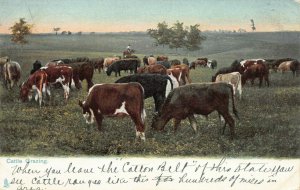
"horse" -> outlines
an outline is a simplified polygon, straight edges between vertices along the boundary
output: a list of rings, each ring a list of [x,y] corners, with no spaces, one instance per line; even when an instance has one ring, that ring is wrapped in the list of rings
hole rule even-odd
[[[132,55],[135,51],[136,50],[132,49],[129,51],[128,49],[124,51],[123,52],[123,58],[127,58],[127,57]]]

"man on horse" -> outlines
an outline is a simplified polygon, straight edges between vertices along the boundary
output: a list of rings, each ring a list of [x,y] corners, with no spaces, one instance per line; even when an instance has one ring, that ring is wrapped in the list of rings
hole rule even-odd
[[[130,55],[131,53],[131,47],[130,43],[127,47],[127,51]]]

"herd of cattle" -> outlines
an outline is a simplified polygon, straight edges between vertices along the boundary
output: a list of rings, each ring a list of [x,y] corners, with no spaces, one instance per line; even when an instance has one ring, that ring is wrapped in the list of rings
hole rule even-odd
[[[155,105],[155,114],[151,125],[154,129],[162,130],[169,120],[174,119],[174,130],[176,130],[183,119],[188,118],[192,128],[195,132],[197,128],[196,120],[193,114],[198,114],[206,116],[214,111],[218,112],[220,120],[224,120],[223,133],[227,124],[230,128],[231,139],[235,134],[234,129],[235,123],[233,118],[229,112],[229,103],[231,99],[233,113],[238,118],[234,97],[237,93],[240,100],[242,97],[242,87],[249,79],[253,85],[255,79],[259,77],[259,85],[261,88],[263,80],[269,85],[269,69],[284,72],[290,70],[294,76],[299,74],[300,68],[300,64],[298,60],[289,58],[272,60],[261,59],[236,60],[228,67],[224,67],[219,69],[212,78],[212,82],[200,83],[192,83],[190,76],[190,70],[194,69],[198,66],[205,67],[209,67],[213,69],[217,68],[217,61],[204,58],[199,58],[189,64],[186,58],[182,62],[178,60],[173,60],[169,61],[167,56],[145,56],[141,61],[137,56],[132,56],[128,58],[112,57],[91,59],[84,57],[73,59],[58,59],[50,61],[44,66],[38,60],[33,63],[33,67],[27,80],[20,85],[20,98],[22,101],[31,100],[33,95],[41,107],[46,96],[51,97],[51,87],[57,83],[63,88],[64,94],[64,98],[67,102],[71,88],[82,89],[81,82],[86,79],[88,94],[85,101],[79,101],[79,105],[82,109],[83,115],[87,123],[92,123],[96,120],[99,130],[101,130],[102,121],[104,116],[110,116],[129,115],[135,124],[136,132],[136,136],[145,141],[145,119],[146,115],[144,105],[144,99],[153,97]],[[2,57],[0,60],[0,76],[6,88],[10,89],[19,81],[21,74],[21,67],[17,62],[11,61],[9,57]],[[130,71],[130,75],[120,78],[113,83],[101,84],[94,84],[92,80],[94,74],[94,70],[105,71],[109,77],[113,71],[117,77],[117,73],[121,77],[120,71]],[[140,66],[143,60],[144,66]]]

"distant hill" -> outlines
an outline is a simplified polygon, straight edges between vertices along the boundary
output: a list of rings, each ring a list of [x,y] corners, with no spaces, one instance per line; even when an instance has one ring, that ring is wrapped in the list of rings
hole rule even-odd
[[[188,52],[184,50],[179,49],[178,54],[184,56],[204,56],[221,59],[224,57],[233,58],[251,58],[255,57],[270,58],[289,57],[300,58],[300,32],[271,32],[237,33],[213,33],[203,33],[207,38],[207,40],[203,42],[201,51]],[[129,43],[135,49],[137,54],[142,54],[146,55],[153,54],[176,54],[175,49],[170,49],[167,47],[160,47],[154,46],[153,40],[144,32],[123,32],[121,33],[100,33],[76,35],[77,34],[67,35],[41,34],[32,35],[27,39],[30,43],[24,46],[24,49],[37,50],[63,50],[87,52],[122,52]],[[0,35],[0,45],[1,49],[7,49],[14,48],[17,46],[10,42],[10,38],[9,35]]]

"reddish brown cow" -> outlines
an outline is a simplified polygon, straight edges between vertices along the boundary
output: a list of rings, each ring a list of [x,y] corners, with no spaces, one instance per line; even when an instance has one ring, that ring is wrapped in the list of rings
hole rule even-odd
[[[182,71],[181,79],[183,82],[183,84],[192,83],[192,81],[189,75],[190,69],[188,68],[190,67],[184,64],[179,64],[181,65],[175,65],[171,67],[171,69],[176,68],[180,68]]]
[[[43,67],[40,69],[44,71],[47,73],[48,77],[48,82],[51,84],[60,83],[62,86],[64,90],[64,96],[65,100],[67,100],[69,96],[70,88],[73,76],[73,71],[72,67],[64,66],[53,66],[49,67]]]
[[[151,65],[140,68],[138,68],[137,73],[145,73],[160,74],[165,75],[167,74],[167,70],[163,65],[157,64],[155,65]]]
[[[100,74],[101,70],[104,70],[104,58],[102,57],[98,57],[100,58],[93,58],[89,60],[89,64],[90,62],[94,67],[95,71],[97,69]]]
[[[89,91],[86,101],[83,102],[79,101],[79,104],[82,109],[84,118],[88,124],[93,124],[95,119],[98,126],[98,130],[101,130],[102,121],[104,116],[114,116],[129,115],[135,124],[136,132],[136,137],[139,137],[143,140],[145,140],[145,136],[144,132],[145,130],[145,120],[144,97],[144,89],[139,83],[133,82],[132,83],[104,84],[98,84],[93,86]]]
[[[39,100],[39,104],[41,107],[42,101],[42,94],[45,93],[46,90],[48,94],[50,97],[50,91],[47,83],[48,77],[47,73],[43,70],[38,70],[31,75],[29,77],[21,86],[20,93],[20,99],[24,102],[29,99],[30,101],[32,98],[32,92],[36,90],[37,92],[36,96],[35,94],[35,99],[36,101]]]
[[[269,87],[269,70],[267,65],[263,64],[255,64],[250,66],[244,71],[244,73],[242,75],[242,85],[245,85],[246,82],[249,78],[251,81],[252,86],[254,83],[255,78],[259,78],[259,87],[261,87],[263,78]]]

